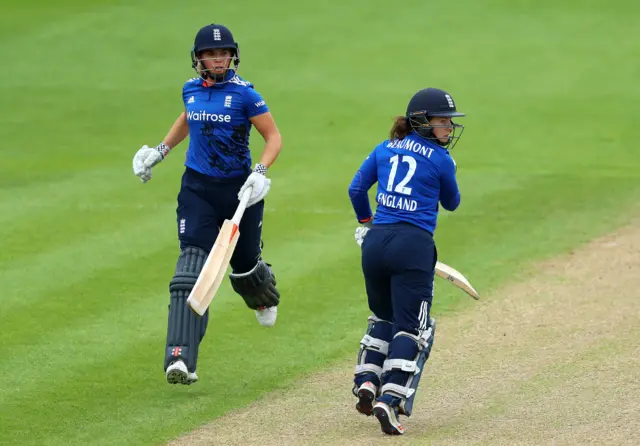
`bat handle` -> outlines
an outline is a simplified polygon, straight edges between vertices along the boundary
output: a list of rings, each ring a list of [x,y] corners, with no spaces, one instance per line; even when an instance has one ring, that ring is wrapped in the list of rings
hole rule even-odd
[[[240,200],[240,202],[235,213],[234,214],[231,221],[237,226],[239,226],[242,217],[247,206],[248,201],[251,196],[252,191],[253,187],[248,187],[244,192]]]

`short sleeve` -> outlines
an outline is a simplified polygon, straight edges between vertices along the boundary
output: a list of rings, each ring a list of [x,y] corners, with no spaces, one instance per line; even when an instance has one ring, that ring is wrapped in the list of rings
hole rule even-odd
[[[249,118],[266,113],[270,110],[269,109],[264,99],[255,89],[251,88],[247,88],[245,94],[245,104],[244,104],[246,113]]]

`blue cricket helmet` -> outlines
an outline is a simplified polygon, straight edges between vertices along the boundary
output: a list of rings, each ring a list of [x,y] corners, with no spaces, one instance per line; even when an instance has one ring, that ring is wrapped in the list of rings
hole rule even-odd
[[[201,28],[196,35],[191,52],[192,68],[204,79],[211,78],[217,82],[227,81],[231,76],[229,72],[236,73],[238,69],[240,61],[240,56],[239,45],[235,40],[232,33],[226,26],[218,24],[210,24]],[[205,69],[199,56],[202,51],[211,49],[229,49],[232,53],[233,68],[229,67],[223,76],[212,75]]]
[[[446,117],[451,118],[467,116],[463,113],[458,111],[452,97],[446,91],[435,88],[425,88],[415,93],[407,106],[405,118],[412,129],[421,136],[450,149],[456,144],[462,133],[464,126],[451,121],[451,126],[442,126],[430,124],[430,119],[436,117]],[[433,132],[433,127],[453,127],[453,131],[447,143],[443,144],[434,137]],[[456,134],[459,129],[460,133]]]

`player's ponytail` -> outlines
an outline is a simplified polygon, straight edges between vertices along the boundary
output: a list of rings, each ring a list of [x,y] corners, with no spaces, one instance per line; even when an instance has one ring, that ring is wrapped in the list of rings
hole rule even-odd
[[[402,140],[408,135],[411,130],[410,126],[407,119],[403,116],[396,116],[394,119],[394,124],[390,132],[390,140]]]

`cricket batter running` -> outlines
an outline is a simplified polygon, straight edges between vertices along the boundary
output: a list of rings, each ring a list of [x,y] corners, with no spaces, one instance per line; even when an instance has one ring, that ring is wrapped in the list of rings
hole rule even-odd
[[[404,428],[398,419],[400,414],[410,416],[416,391],[434,340],[435,320],[430,317],[437,252],[433,238],[437,220],[439,203],[447,210],[454,211],[460,204],[460,195],[456,178],[456,164],[448,152],[457,142],[465,126],[454,123],[452,118],[466,116],[457,110],[452,97],[440,89],[428,88],[419,91],[410,99],[405,116],[398,116],[387,140],[378,145],[368,156],[355,175],[349,188],[349,195],[358,220],[363,226],[356,228],[356,240],[362,247],[362,267],[369,307],[373,314],[369,319],[368,329],[361,341],[355,372],[353,393],[359,398],[355,408],[362,414],[376,416],[384,433],[393,435],[404,434]],[[376,197],[377,209],[373,218],[367,192],[377,181],[378,185]]]
[[[167,382],[171,384],[191,384],[197,381],[196,368],[199,345],[206,331],[208,319],[208,310],[202,317],[190,309],[186,302],[217,236],[222,222],[233,215],[245,190],[251,186],[252,192],[239,228],[240,236],[230,262],[232,269],[230,280],[233,288],[255,312],[259,323],[264,326],[273,326],[276,320],[279,295],[273,270],[261,257],[261,236],[264,202],[271,181],[266,177],[267,169],[274,163],[281,149],[281,136],[265,101],[252,85],[237,75],[240,59],[239,47],[228,27],[211,23],[198,30],[191,53],[192,66],[199,76],[184,83],[182,94],[185,110],[179,116],[162,142],[154,148],[145,145],[136,153],[133,162],[134,173],[143,183],[151,179],[153,167],[164,159],[172,149],[186,138],[190,137],[181,187],[177,199],[177,223],[180,251],[174,275],[169,284],[170,300],[164,366]],[[263,136],[265,144],[260,160],[253,169],[249,146],[249,139],[252,126]]]

